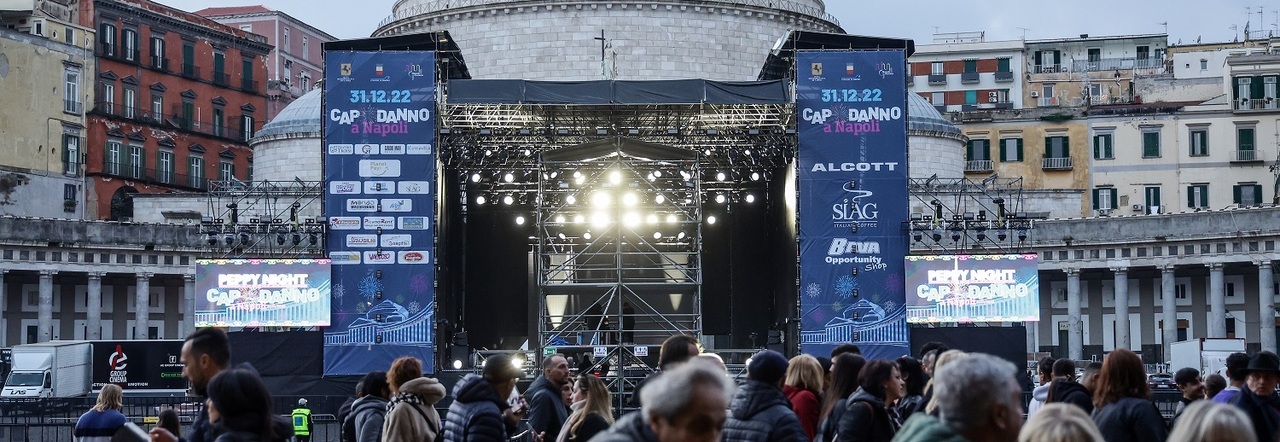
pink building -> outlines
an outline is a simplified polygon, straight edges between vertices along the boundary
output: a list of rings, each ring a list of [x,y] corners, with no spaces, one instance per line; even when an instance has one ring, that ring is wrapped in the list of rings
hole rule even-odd
[[[336,38],[283,12],[272,10],[261,5],[207,8],[194,13],[244,31],[266,36],[268,43],[276,47],[267,57],[267,122],[272,119],[293,100],[311,90],[323,74],[322,44]]]

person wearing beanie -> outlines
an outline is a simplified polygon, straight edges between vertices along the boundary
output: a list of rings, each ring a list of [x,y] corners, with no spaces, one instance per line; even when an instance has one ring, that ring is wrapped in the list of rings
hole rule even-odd
[[[729,414],[723,434],[723,441],[728,442],[763,441],[775,442],[782,441],[806,441],[804,429],[782,391],[782,387],[788,366],[788,360],[780,353],[770,350],[764,350],[753,356],[747,363],[747,380],[734,395],[729,408]]]

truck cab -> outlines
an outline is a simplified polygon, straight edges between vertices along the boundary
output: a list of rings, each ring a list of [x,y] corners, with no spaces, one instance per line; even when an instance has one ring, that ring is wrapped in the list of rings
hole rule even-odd
[[[0,397],[9,398],[46,398],[51,396],[52,379],[48,369],[41,371],[17,371],[11,372],[4,385],[3,392],[0,392]]]

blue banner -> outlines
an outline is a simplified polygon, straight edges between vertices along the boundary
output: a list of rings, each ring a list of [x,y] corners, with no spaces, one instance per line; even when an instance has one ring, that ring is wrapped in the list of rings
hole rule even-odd
[[[892,358],[909,353],[905,306],[903,265],[909,247],[904,228],[908,215],[907,111],[904,52],[898,51],[855,51],[851,52],[801,52],[796,55],[797,109],[799,116],[798,180],[800,235],[800,278],[801,346],[802,352],[826,356],[834,346],[850,342],[858,345],[867,358]]]
[[[1006,255],[945,255],[909,256],[906,261],[907,307],[908,323],[966,322],[1039,322],[1040,312],[1038,277],[1038,256],[1034,254],[1010,254]]]
[[[372,52],[330,51],[326,53],[324,115],[326,213],[329,217],[327,252],[332,264],[332,325],[325,332],[325,375],[352,375],[387,369],[395,358],[408,355],[421,359],[425,370],[434,372],[434,245],[436,166],[434,147],[436,112],[435,54],[431,52]]]

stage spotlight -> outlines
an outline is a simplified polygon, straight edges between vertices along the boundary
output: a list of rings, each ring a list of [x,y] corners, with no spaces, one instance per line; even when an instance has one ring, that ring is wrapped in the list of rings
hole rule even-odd
[[[999,241],[1003,241],[1007,239],[1007,234],[1005,230],[999,230],[997,233],[997,238]]]
[[[629,227],[634,227],[640,224],[642,219],[640,215],[634,212],[630,212],[625,214],[623,220],[625,225]]]
[[[656,180],[657,176],[653,173],[655,172],[649,172],[647,175],[647,179],[652,182]]]
[[[709,215],[706,220],[708,224],[713,225],[716,223],[717,219],[714,215]]]
[[[726,176],[724,172],[717,172],[715,177],[717,181],[721,181],[722,182],[726,180]]]
[[[319,238],[319,236],[315,233],[310,233],[309,236],[308,241],[309,245],[313,246],[317,245]]]
[[[576,197],[573,195],[568,195],[565,200],[566,204],[567,204],[571,205],[576,204]]]
[[[525,221],[525,218],[522,216],[517,216],[515,219],[516,224],[519,225],[524,225]]]
[[[681,169],[680,174],[683,179],[687,181],[691,179],[691,174],[687,171],[682,170]]]
[[[672,224],[674,224],[678,222],[678,217],[674,214],[669,214],[666,219],[667,223]]]
[[[514,175],[509,172],[504,175],[503,180],[507,183],[512,183],[514,180]]]
[[[647,222],[650,224],[656,224],[660,221],[657,214],[651,214],[653,213],[649,214],[647,218]]]
[[[208,245],[213,246],[217,244],[218,240],[215,233],[209,233],[207,239],[207,241]]]
[[[629,207],[635,206],[637,203],[638,197],[633,193],[630,192],[623,195],[623,204]]]
[[[665,201],[665,196],[661,194],[657,194],[654,199],[657,204],[663,204]]]
[[[292,245],[297,246],[301,244],[302,240],[302,235],[299,233],[294,232],[291,236],[291,241]]]
[[[593,206],[599,209],[606,208],[610,207],[611,201],[611,197],[609,193],[604,191],[595,191],[591,196],[591,201]]]
[[[654,176],[659,178],[662,176],[662,172],[659,170],[653,172]]]
[[[573,222],[576,224],[581,224],[585,222],[585,216],[580,214],[574,216],[574,218]]]
[[[761,178],[759,172],[753,171],[750,175],[750,179],[753,181],[757,181]]]
[[[621,182],[621,174],[618,170],[614,170],[610,172],[609,177],[610,183],[617,184]]]
[[[725,203],[726,199],[726,198],[724,194],[716,194],[715,199],[716,203],[720,203],[721,204]]]
[[[511,195],[507,195],[503,197],[503,203],[506,205],[510,205],[514,203],[514,199]]]
[[[745,202],[750,203],[754,203],[755,199],[754,195],[747,193],[744,198]]]
[[[574,178],[574,183],[579,185],[584,183],[586,177],[578,176]]]
[[[573,173],[573,177],[576,178],[582,178],[583,176],[583,175],[580,171],[576,170]]]
[[[1019,241],[1025,241],[1027,237],[1027,230],[1019,227],[1018,232],[1018,237]]]
[[[463,364],[461,360],[455,359],[452,364],[452,365],[455,370],[459,370],[462,368]]]
[[[554,217],[555,222],[561,224],[565,223],[565,217],[562,215],[556,215],[555,219]]]
[[[250,242],[250,237],[248,233],[242,232],[239,235],[239,237],[241,245],[248,245]]]
[[[659,240],[663,237],[662,233],[658,232],[654,232],[653,237],[655,240]]]
[[[560,240],[566,240],[566,236],[563,232],[559,232],[557,236]]]
[[[492,150],[488,149],[487,148],[484,152],[484,156],[488,157],[492,155]]]
[[[678,240],[682,240],[685,239],[686,235],[686,233],[682,231],[677,234],[677,238]]]
[[[978,232],[976,235],[976,237],[978,241],[982,241],[986,240],[986,234],[983,232]]]
[[[478,205],[483,205],[486,203],[486,199],[482,194],[481,196],[477,196],[475,200]]]
[[[913,233],[913,240],[917,242],[918,242],[922,241],[923,237],[922,233],[918,231],[917,231]]]
[[[936,242],[941,241],[942,237],[942,236],[939,232],[935,231],[936,232],[933,232],[931,236],[934,242]]]
[[[552,171],[551,173],[550,171],[549,177],[552,179],[556,178],[558,176],[558,172],[556,171]]]
[[[958,231],[953,231],[951,237],[954,243],[959,241],[961,237],[961,233]]]
[[[608,214],[602,213],[597,213],[592,215],[591,219],[591,223],[593,227],[598,228],[604,228],[608,226],[611,221]]]
[[[592,235],[590,231],[586,231],[585,233],[584,231],[583,238],[586,240],[590,240],[592,239]]]
[[[471,176],[471,181],[474,183],[478,183],[481,179],[481,175],[478,173],[473,173]]]

